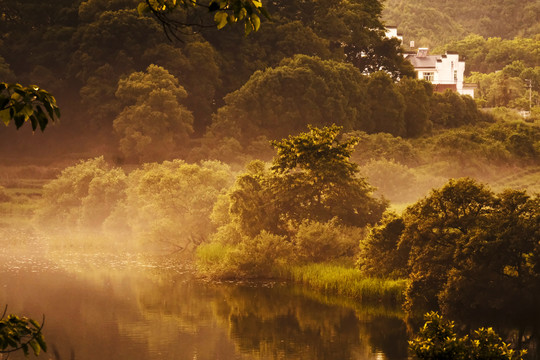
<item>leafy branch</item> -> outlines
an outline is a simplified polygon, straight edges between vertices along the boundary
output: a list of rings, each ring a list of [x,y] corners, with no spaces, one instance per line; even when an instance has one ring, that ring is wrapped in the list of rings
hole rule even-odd
[[[259,0],[212,0],[208,3],[204,3],[200,0],[146,0],[138,4],[137,9],[140,16],[150,13],[162,24],[166,36],[171,40],[171,35],[179,40],[177,33],[181,30],[185,28],[194,26],[203,28],[214,27],[220,29],[224,27],[228,24],[232,24],[240,22],[244,23],[244,32],[247,35],[253,31],[259,30],[262,17],[270,20],[270,15]],[[171,13],[181,8],[186,9],[195,7],[201,7],[206,9],[215,16],[213,18],[215,24],[211,25],[205,25],[201,23],[192,23],[172,18]]]
[[[39,125],[42,132],[50,121],[56,121],[60,116],[60,111],[57,105],[55,97],[45,90],[33,85],[26,87],[16,83],[8,83],[0,82],[0,119],[7,126],[13,120],[18,130],[27,120],[31,122],[32,128],[34,132]]]
[[[0,320],[0,354],[7,354],[22,350],[26,356],[31,348],[35,356],[38,356],[42,349],[45,353],[47,351],[47,347],[43,337],[42,331],[45,321],[44,315],[43,317],[41,325],[34,320],[24,317],[19,317],[12,314],[5,317],[7,310],[7,304]]]

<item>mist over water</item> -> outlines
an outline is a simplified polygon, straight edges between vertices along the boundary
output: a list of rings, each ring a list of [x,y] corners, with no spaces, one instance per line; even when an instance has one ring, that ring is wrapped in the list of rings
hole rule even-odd
[[[294,286],[276,282],[234,284],[230,283],[212,283],[198,280],[179,266],[167,265],[163,258],[134,253],[94,253],[23,251],[3,248],[0,252],[0,303],[9,305],[8,312],[28,316],[38,320],[45,316],[44,334],[49,348],[47,353],[39,356],[48,359],[272,359],[407,359],[405,324],[393,310],[336,305]],[[11,355],[9,359],[23,359],[22,354]]]

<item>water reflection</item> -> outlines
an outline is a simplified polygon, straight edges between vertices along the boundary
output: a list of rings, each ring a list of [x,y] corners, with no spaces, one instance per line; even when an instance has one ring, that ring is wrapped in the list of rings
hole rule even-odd
[[[406,359],[406,328],[401,318],[342,305],[333,305],[302,293],[299,289],[285,284],[215,284],[196,280],[174,267],[164,269],[148,259],[141,259],[139,255],[105,256],[99,254],[88,257],[65,256],[49,259],[3,257],[0,261],[0,304],[8,303],[10,312],[23,314],[36,318],[46,313],[45,335],[50,348],[44,359],[146,359],[341,359]]]

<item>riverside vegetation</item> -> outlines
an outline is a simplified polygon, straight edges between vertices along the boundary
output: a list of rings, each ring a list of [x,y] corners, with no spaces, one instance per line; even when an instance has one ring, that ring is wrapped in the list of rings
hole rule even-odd
[[[437,309],[454,318],[466,319],[474,313],[489,316],[502,308],[515,318],[535,317],[540,249],[538,242],[539,196],[519,190],[502,190],[497,194],[471,178],[453,179],[397,214],[388,209],[389,201],[375,195],[374,189],[360,174],[364,166],[373,166],[373,155],[381,151],[394,152],[396,161],[378,160],[381,171],[394,172],[400,168],[416,177],[423,166],[421,158],[407,140],[360,133],[340,134],[341,128],[333,126],[308,131],[273,143],[278,152],[271,164],[255,161],[239,172],[218,161],[208,161],[192,164],[179,160],[145,164],[141,168],[124,169],[112,166],[101,157],[80,162],[61,171],[57,178],[30,192],[8,186],[2,189],[2,206],[11,206],[13,214],[30,211],[44,230],[57,233],[56,246],[87,246],[84,239],[65,241],[72,227],[93,233],[88,239],[110,239],[113,247],[175,252],[183,255],[178,261],[188,261],[193,254],[198,274],[215,279],[289,279],[326,293],[350,297],[363,302],[381,302],[398,308],[403,303],[411,314]],[[524,139],[536,137],[537,130],[528,124],[489,123],[475,128],[475,134],[497,135],[503,147],[493,145],[498,155],[504,148],[508,157],[501,157],[499,167],[521,158],[523,166],[535,163],[536,153],[517,152],[508,132],[520,131]],[[371,158],[362,166],[351,161],[355,145],[367,150],[358,155]],[[447,130],[423,143],[446,144],[438,138],[451,138],[456,130]],[[30,210],[24,210],[24,203],[34,193],[43,199]],[[479,141],[478,135],[468,140],[480,144],[488,140]],[[465,141],[464,150],[469,151],[470,142]],[[26,170],[36,175],[40,168]],[[487,150],[479,156],[493,156]],[[461,128],[459,134],[465,134],[468,128]],[[418,166],[405,167],[405,161]],[[437,182],[442,179],[438,176],[430,180]]]

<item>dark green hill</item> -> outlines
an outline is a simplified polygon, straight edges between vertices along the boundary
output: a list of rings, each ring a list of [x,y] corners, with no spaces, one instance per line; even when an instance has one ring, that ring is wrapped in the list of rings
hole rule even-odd
[[[405,44],[409,44],[409,41],[414,40],[416,46],[427,46],[432,48],[464,37],[470,34],[476,34],[486,37],[500,37],[504,39],[511,39],[517,36],[532,37],[540,32],[540,0],[447,0],[443,1],[421,0],[386,0],[383,18],[387,25],[398,26],[398,30],[404,35]]]

